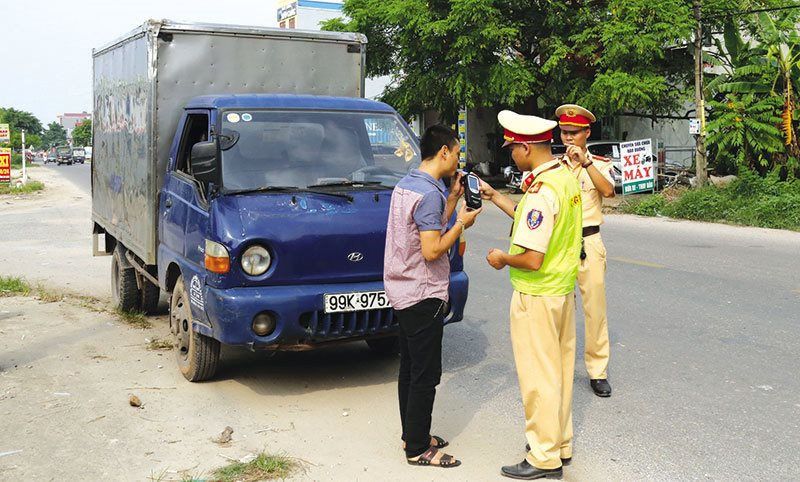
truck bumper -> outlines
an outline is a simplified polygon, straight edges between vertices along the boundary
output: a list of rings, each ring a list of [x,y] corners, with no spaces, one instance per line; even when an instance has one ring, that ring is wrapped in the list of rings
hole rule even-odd
[[[324,295],[328,294],[383,290],[383,282],[355,283],[302,286],[278,286],[219,289],[205,286],[205,315],[207,319],[200,323],[195,322],[195,330],[212,337],[227,345],[249,346],[253,349],[262,349],[294,351],[312,349],[325,344],[394,334],[397,330],[397,322],[392,308],[346,313],[324,314]],[[451,273],[449,292],[450,299],[449,311],[444,323],[461,321],[468,292],[468,276],[462,271]],[[253,318],[266,310],[276,319],[275,331],[266,336],[258,336],[252,329]]]

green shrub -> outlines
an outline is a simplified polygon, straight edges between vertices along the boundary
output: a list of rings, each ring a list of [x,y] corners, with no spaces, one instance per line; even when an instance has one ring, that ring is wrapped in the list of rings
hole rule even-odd
[[[792,177],[785,181],[780,180],[778,174],[774,172],[762,178],[752,171],[741,169],[740,177],[727,186],[720,188],[710,185],[700,189],[689,190],[672,199],[662,194],[651,195],[635,201],[627,201],[622,206],[623,212],[648,216],[662,215],[675,218],[771,228],[796,230],[800,232],[800,182]]]

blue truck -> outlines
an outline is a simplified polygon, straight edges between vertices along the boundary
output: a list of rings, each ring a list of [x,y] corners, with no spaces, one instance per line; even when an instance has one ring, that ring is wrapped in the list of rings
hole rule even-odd
[[[168,295],[170,328],[175,340],[177,364],[185,378],[195,382],[212,378],[219,363],[220,344],[247,346],[254,350],[303,350],[363,339],[376,352],[396,351],[397,323],[383,289],[382,275],[386,225],[393,186],[421,161],[417,140],[404,120],[389,105],[363,98],[366,39],[361,34],[291,31],[250,27],[150,21],[124,37],[94,51],[94,113],[92,181],[93,254],[111,256],[112,293],[118,308],[155,313],[162,293]],[[451,282],[447,323],[462,320],[469,280],[463,269],[463,240],[450,252]]]

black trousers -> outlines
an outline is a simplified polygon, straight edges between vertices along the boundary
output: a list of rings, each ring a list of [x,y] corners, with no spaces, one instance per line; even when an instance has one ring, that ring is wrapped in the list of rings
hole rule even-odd
[[[400,329],[400,367],[398,381],[399,403],[402,427],[402,438],[406,443],[406,457],[411,458],[420,455],[430,447],[431,419],[436,387],[440,382],[442,370],[441,354],[442,350],[443,320],[445,315],[446,303],[440,299],[428,298],[408,308],[396,311]]]

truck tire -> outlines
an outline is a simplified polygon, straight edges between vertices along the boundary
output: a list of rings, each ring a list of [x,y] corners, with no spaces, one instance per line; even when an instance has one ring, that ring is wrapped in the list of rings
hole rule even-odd
[[[370,349],[377,354],[386,355],[397,355],[399,352],[399,340],[397,336],[390,337],[385,337],[381,338],[367,339],[366,342]]]
[[[140,293],[137,284],[135,270],[124,261],[123,247],[119,244],[112,257],[112,293],[114,302],[117,307],[124,311],[136,311],[140,309],[141,305]]]
[[[197,382],[211,379],[214,375],[218,365],[220,353],[220,345],[219,341],[196,332],[192,328],[192,318],[189,298],[181,275],[178,279],[173,290],[170,302],[170,328],[176,338],[176,357],[179,369],[185,378],[192,382]]]
[[[143,288],[140,292],[141,294],[140,307],[143,312],[148,315],[153,315],[157,313],[160,296],[160,290],[157,285],[153,285],[150,281],[143,279]]]

